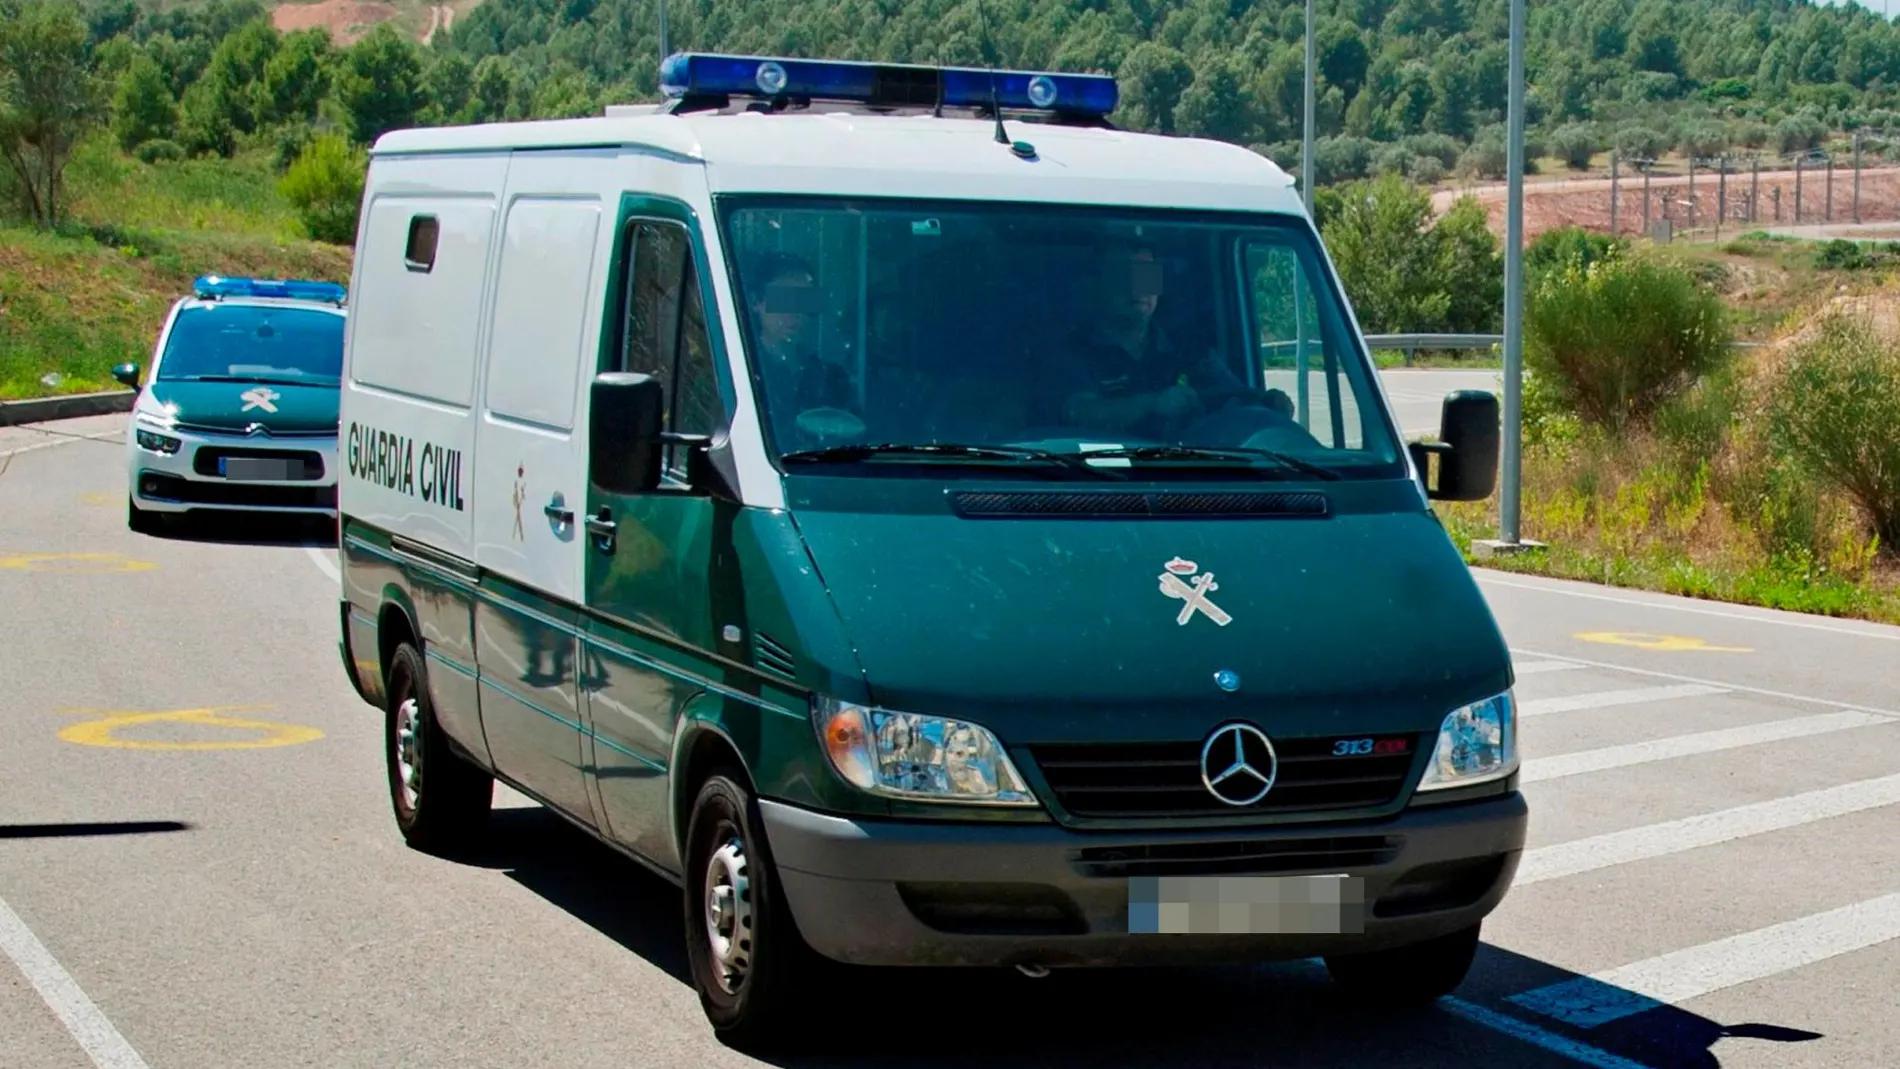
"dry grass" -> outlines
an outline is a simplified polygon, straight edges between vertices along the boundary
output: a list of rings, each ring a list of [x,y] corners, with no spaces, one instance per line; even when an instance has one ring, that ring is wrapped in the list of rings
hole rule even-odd
[[[1534,383],[1526,392],[1526,447],[1523,459],[1521,536],[1549,546],[1540,552],[1488,562],[1496,567],[1701,598],[1900,624],[1900,547],[1880,545],[1870,520],[1853,501],[1774,452],[1765,436],[1765,404],[1784,346],[1765,349],[1666,408],[1652,424],[1614,438],[1551,408]],[[1443,506],[1446,525],[1468,556],[1472,539],[1494,537],[1498,525],[1496,496],[1486,502]],[[1894,294],[1848,299],[1893,336],[1900,331]]]

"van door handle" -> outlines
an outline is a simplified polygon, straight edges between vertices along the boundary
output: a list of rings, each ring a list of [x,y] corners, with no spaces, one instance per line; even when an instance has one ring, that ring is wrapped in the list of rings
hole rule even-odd
[[[544,506],[544,514],[565,526],[573,523],[574,515],[572,511],[561,506],[558,499]]]
[[[603,504],[596,515],[586,517],[585,523],[588,530],[593,537],[597,548],[602,552],[611,554],[614,550],[615,536],[618,524],[612,519],[611,509]]]

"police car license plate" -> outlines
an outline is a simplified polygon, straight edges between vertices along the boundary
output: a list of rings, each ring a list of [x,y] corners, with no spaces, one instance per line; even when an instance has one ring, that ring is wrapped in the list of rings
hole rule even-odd
[[[296,478],[298,473],[292,461],[272,458],[220,457],[219,462],[220,475],[230,479],[255,480],[287,480]]]
[[[1334,874],[1305,876],[1129,877],[1129,933],[1134,934],[1356,934],[1364,932],[1364,878]]]

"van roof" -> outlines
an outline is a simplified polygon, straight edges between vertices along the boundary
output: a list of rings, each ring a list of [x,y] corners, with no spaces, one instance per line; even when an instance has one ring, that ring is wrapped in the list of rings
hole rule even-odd
[[[1023,160],[995,139],[995,122],[985,119],[879,114],[848,110],[790,114],[736,113],[637,114],[400,130],[382,135],[373,146],[372,156],[626,147],[703,165],[711,191],[1065,202],[1305,214],[1291,175],[1270,160],[1243,147],[1219,141],[1015,120],[1006,122],[1008,137],[1034,145],[1036,158]]]

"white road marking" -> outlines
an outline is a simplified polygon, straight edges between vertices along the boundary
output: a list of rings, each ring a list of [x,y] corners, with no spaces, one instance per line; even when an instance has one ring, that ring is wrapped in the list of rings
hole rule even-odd
[[[1519,782],[1537,782],[1640,764],[1852,729],[1895,723],[1890,718],[1856,711],[1844,711],[1786,719],[1527,760],[1523,766]]]
[[[304,547],[307,554],[328,577],[331,581],[340,583],[341,579],[339,570],[335,562],[331,559],[329,550],[322,547],[308,545]]]
[[[1642,1064],[1537,1027],[1529,1023],[1453,997],[1444,997],[1439,1002],[1440,1006],[1453,1014],[1473,1023],[1534,1045],[1596,1069],[1651,1069]]]
[[[76,436],[63,436],[53,440],[0,451],[0,458],[7,458],[28,452],[86,441],[122,440],[125,433],[121,430],[90,435]],[[28,430],[35,429],[27,426]]]
[[[1563,587],[1504,579],[1475,565],[1472,570],[1474,579],[1482,583],[1561,596],[1728,619],[1752,623],[1782,626],[1878,640],[1900,641],[1900,628],[1885,630],[1871,630],[1786,618],[1782,615],[1768,615],[1708,608],[1665,601],[1586,592]]]
[[[1540,660],[1513,664],[1514,674],[1519,677],[1580,669],[1587,666],[1574,662],[1550,660]]]
[[[1473,1024],[1539,1047],[1597,1069],[1652,1069],[1647,1066],[1542,1028],[1533,1023],[1500,1013],[1453,996],[1445,996],[1433,1005]],[[1322,958],[1309,958],[1265,967],[1272,971],[1298,977],[1309,982],[1330,984],[1331,980]]]
[[[144,1061],[5,901],[0,899],[0,947],[37,991],[48,1006],[99,1069],[149,1069]]]
[[[1651,859],[1900,803],[1900,774],[1847,784],[1652,825],[1643,826],[1528,850],[1524,854],[1513,885],[1521,886],[1646,859]]]
[[[1698,684],[1673,684],[1671,685],[1591,692],[1585,694],[1520,701],[1518,705],[1518,716],[1525,717],[1597,709],[1726,693],[1723,688]]]
[[[1900,711],[1891,710],[1822,698],[1668,672],[1631,667],[1623,664],[1579,658],[1570,658],[1580,665],[1653,678],[1699,684],[1733,692],[1869,713],[1900,720]],[[1554,659],[1557,655],[1514,647],[1510,649],[1512,656],[1549,657]]]
[[[1740,984],[1755,981],[1900,938],[1900,894],[1892,894],[1820,913],[1510,996],[1508,1001],[1580,1028],[1592,1028],[1661,1006],[1674,1005]]]

